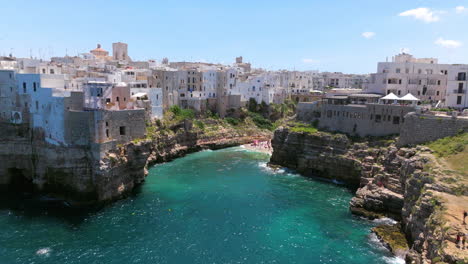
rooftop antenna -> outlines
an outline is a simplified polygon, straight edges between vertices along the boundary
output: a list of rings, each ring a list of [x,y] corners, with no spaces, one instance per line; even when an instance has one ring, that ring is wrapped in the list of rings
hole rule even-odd
[[[32,50],[30,47],[30,59],[33,59]]]

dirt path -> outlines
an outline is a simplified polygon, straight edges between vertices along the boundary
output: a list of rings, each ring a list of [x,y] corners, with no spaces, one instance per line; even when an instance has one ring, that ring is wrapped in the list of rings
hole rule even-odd
[[[455,243],[456,241],[456,236],[459,231],[467,235],[468,231],[468,225],[463,225],[463,214],[464,210],[468,210],[468,196],[457,196],[445,193],[439,192],[434,192],[435,195],[441,198],[444,202],[444,206],[446,210],[444,210],[444,218],[447,222],[447,226],[448,224],[451,228],[448,232],[447,245],[444,249],[444,251],[447,255],[451,255],[461,259],[468,258],[468,248],[463,250],[462,248],[458,248]],[[468,222],[468,216],[466,220]],[[468,244],[464,245],[468,247]]]

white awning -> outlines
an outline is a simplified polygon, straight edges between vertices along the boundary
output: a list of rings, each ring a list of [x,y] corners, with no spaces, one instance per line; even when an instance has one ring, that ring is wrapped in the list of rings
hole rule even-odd
[[[382,100],[400,100],[400,98],[393,93],[391,93],[389,94],[384,97],[380,98]]]
[[[143,97],[147,96],[147,93],[139,92],[141,93],[137,93],[131,96],[132,97]]]
[[[419,99],[414,96],[410,93],[407,94],[398,100],[407,101],[419,101]]]

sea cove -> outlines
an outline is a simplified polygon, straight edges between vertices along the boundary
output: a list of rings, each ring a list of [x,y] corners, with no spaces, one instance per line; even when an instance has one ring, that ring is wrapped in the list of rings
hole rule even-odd
[[[265,166],[270,156],[237,147],[215,151],[203,151],[150,168],[146,181],[132,197],[117,202],[97,212],[85,212],[78,214],[52,213],[26,206],[13,206],[3,205],[0,211],[0,263],[207,263],[390,263],[399,261],[377,243],[369,231],[376,223],[351,215],[348,206],[353,193],[344,187],[303,177],[294,173],[282,170],[275,172]]]

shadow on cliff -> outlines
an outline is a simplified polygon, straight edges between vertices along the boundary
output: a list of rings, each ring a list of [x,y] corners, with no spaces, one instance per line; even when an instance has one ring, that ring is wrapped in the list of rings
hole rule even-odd
[[[42,218],[46,217],[58,219],[66,222],[73,227],[77,227],[81,224],[88,218],[101,209],[103,207],[89,208],[81,208],[71,207],[65,202],[45,196],[41,196],[30,193],[24,193],[8,191],[0,191],[0,210],[8,210],[13,214],[28,218]]]

